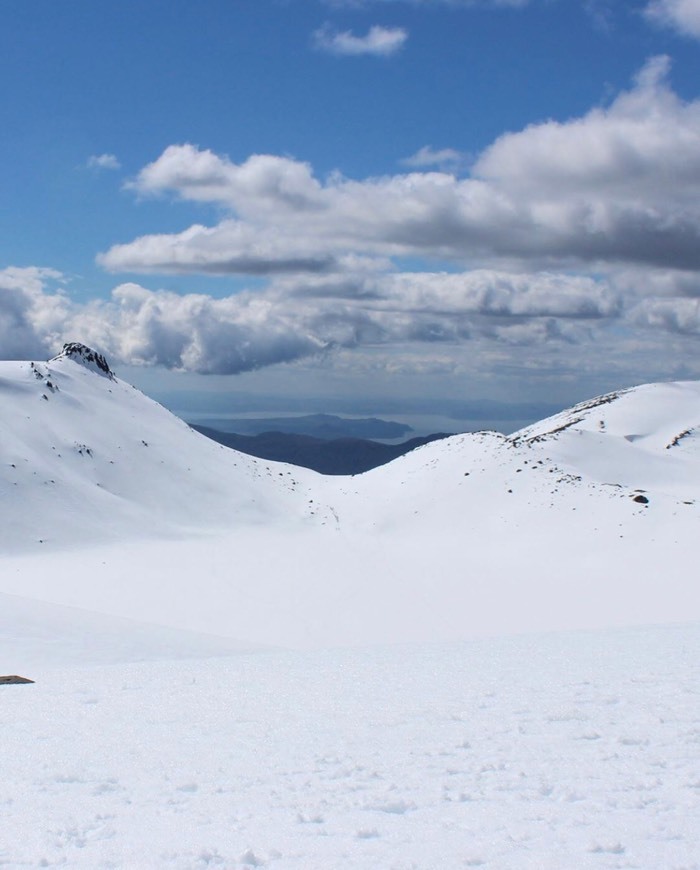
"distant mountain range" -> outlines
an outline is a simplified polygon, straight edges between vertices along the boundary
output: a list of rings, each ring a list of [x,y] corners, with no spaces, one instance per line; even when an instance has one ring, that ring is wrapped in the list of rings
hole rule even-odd
[[[407,424],[375,418],[364,418],[342,417],[330,414],[308,414],[293,416],[253,418],[242,417],[234,418],[200,419],[191,425],[200,431],[207,429],[219,432],[250,436],[275,432],[308,436],[320,439],[349,438],[364,439],[392,440],[404,437],[414,430]]]
[[[396,445],[389,445],[366,439],[349,437],[335,438],[314,437],[309,435],[278,431],[265,432],[255,435],[243,435],[192,424],[192,428],[219,443],[248,455],[308,468],[327,475],[355,475],[385,464],[418,447],[450,436],[442,433],[413,438]]]
[[[183,419],[224,431],[239,431],[245,434],[256,434],[262,430],[228,429],[226,420],[233,418],[248,420],[248,415],[255,413],[261,419],[285,415],[334,415],[372,418],[380,415],[409,416],[415,419],[429,417],[455,421],[451,427],[446,424],[436,429],[464,431],[468,429],[493,428],[499,431],[513,431],[534,421],[548,417],[562,409],[562,403],[502,401],[486,398],[472,400],[458,397],[389,395],[363,397],[321,393],[310,396],[281,395],[272,393],[253,393],[237,389],[235,394],[214,391],[192,390],[160,390],[156,399]],[[342,432],[335,434],[374,438],[384,437],[373,433]],[[314,435],[319,433],[305,432]]]

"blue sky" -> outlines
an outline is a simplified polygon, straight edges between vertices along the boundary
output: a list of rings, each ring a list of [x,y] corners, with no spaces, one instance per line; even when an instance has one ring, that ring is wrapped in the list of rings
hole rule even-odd
[[[442,0],[206,0],[74,1],[10,0],[0,5],[1,212],[0,253],[0,344],[6,357],[39,357],[76,338],[96,346],[153,394],[193,390],[219,396],[230,391],[348,397],[348,408],[367,395],[410,401],[487,398],[567,403],[598,391],[648,380],[699,376],[700,279],[700,0],[525,0],[469,2]]]

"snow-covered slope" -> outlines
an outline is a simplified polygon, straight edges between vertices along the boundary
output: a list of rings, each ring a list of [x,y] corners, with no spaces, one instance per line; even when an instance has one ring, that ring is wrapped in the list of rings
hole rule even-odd
[[[700,554],[697,532],[700,517],[700,383],[653,384],[593,400],[508,437],[493,433],[457,436],[421,448],[385,466],[353,478],[326,478],[305,470],[250,458],[211,443],[95,362],[78,345],[48,363],[7,363],[0,365],[0,547],[0,592],[257,644],[301,646],[413,640],[456,640],[482,633],[699,619],[700,605],[694,567]]]
[[[692,382],[646,385],[593,399],[506,437],[492,432],[458,436],[417,449],[388,466],[371,471],[354,491],[383,505],[378,514],[386,523],[400,515],[437,518],[441,525],[449,517],[461,524],[467,511],[478,517],[487,508],[512,516],[522,509],[567,508],[585,509],[587,500],[594,499],[599,510],[607,506],[607,499],[624,500],[623,517],[640,516],[640,509],[660,500],[669,506],[692,505],[700,495],[700,383]],[[379,521],[376,509],[368,519],[372,523]],[[483,507],[473,511],[475,500]]]
[[[276,468],[274,474],[269,464],[229,451],[201,436],[168,411],[113,375],[105,360],[83,346],[72,343],[62,354],[46,363],[0,362],[0,496],[2,507],[0,547],[3,552],[36,550],[37,545],[50,549],[132,538],[203,533],[242,524],[303,521],[310,516],[308,487],[311,474],[302,469]]]
[[[4,760],[0,782],[0,863],[6,866],[329,868],[403,867],[576,868],[697,866],[698,716],[696,676],[700,635],[697,625],[509,637],[407,646],[239,653],[261,645],[306,647],[422,640],[445,641],[513,631],[700,620],[697,576],[700,473],[700,383],[651,385],[594,400],[508,437],[486,432],[431,444],[362,476],[332,479],[220,449],[113,375],[103,358],[74,345],[50,363],[0,364],[0,672],[26,674],[35,685],[1,686]]]
[[[2,687],[2,776],[0,780],[0,859],[4,870],[45,867],[79,870],[255,870],[468,870],[613,870],[689,870],[699,865],[698,776],[700,629],[688,626],[487,639],[452,645],[278,653],[203,661],[151,662],[35,673],[36,685]]]
[[[685,500],[695,500],[700,494],[700,382],[679,382],[663,384],[650,384],[596,398],[514,434],[510,439],[517,445],[542,446],[557,462],[574,466],[585,478],[601,483],[644,490]]]

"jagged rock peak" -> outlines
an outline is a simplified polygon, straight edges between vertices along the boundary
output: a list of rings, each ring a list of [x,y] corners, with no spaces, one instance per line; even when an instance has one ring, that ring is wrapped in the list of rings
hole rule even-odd
[[[115,377],[105,357],[92,349],[81,343],[77,342],[70,342],[64,344],[62,351],[55,357],[51,361],[68,358],[77,362],[95,371],[112,379]]]

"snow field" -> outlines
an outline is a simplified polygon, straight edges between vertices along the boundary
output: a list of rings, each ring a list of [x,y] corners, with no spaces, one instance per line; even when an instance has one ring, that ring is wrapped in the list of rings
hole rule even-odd
[[[682,544],[691,540],[698,525],[653,524],[652,515],[637,536],[624,535],[617,525],[600,523],[600,529],[553,510],[560,534],[543,538],[535,518],[525,515],[519,528],[500,517],[485,516],[468,535],[448,528],[425,537],[402,532],[314,534],[311,530],[285,533],[262,529],[177,541],[138,541],[56,553],[6,558],[2,561],[2,590],[15,596],[80,608],[114,617],[231,639],[245,646],[303,648],[407,642],[446,641],[493,634],[693,620],[700,617],[693,550]],[[493,540],[492,548],[474,546],[473,541]]]
[[[330,868],[448,870],[455,868],[637,868],[683,870],[700,867],[700,673],[700,626],[686,626],[490,639],[465,643],[348,650],[264,653],[226,658],[45,670],[35,685],[2,688],[3,749],[0,782],[0,862],[7,867],[144,868],[259,867],[319,870]]]
[[[88,349],[44,363],[0,363],[0,668],[37,679],[34,685],[0,686],[0,867],[122,868],[268,867],[307,870],[443,870],[481,866],[495,870],[599,868],[700,869],[700,598],[697,587],[700,468],[700,383],[655,384],[592,400],[507,438],[489,432],[446,439],[358,477],[325,479],[313,472],[243,456],[212,443],[126,384],[95,369]],[[685,621],[687,625],[542,635],[535,632]]]
[[[426,446],[361,476],[330,478],[282,464],[260,461],[216,445],[131,387],[64,355],[47,363],[0,363],[0,593],[90,610],[104,615],[223,637],[249,646],[323,647],[329,645],[456,640],[508,632],[700,620],[696,581],[700,478],[700,383],[648,385],[584,403],[508,438],[491,432],[459,436]]]

